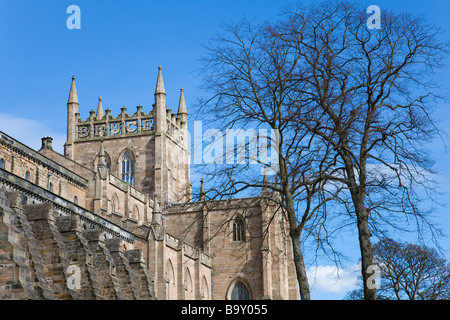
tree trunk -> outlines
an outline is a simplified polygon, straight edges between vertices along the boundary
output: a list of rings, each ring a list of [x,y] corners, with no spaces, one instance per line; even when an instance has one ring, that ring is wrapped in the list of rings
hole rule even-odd
[[[305,265],[301,248],[300,235],[295,232],[291,232],[290,236],[292,241],[294,257],[297,279],[299,284],[300,290],[300,296],[302,300],[311,300],[309,285]]]
[[[298,221],[296,216],[294,202],[287,178],[288,176],[286,162],[282,155],[281,147],[279,144],[279,167],[282,187],[289,224],[289,232],[292,242],[295,268],[300,290],[300,296],[302,300],[311,300],[309,287],[304,260],[301,248],[301,243],[300,238],[302,229],[298,225]]]
[[[357,211],[357,225],[359,237],[359,242],[361,254],[361,269],[363,280],[364,296],[365,300],[376,300],[376,289],[372,281],[373,275],[372,271],[369,267],[373,265],[373,252],[371,243],[370,239],[371,235],[369,228],[368,221],[368,214],[366,209],[363,204]]]
[[[350,154],[344,153],[343,159],[345,164],[348,177],[350,191],[354,207],[357,220],[357,225],[359,240],[359,244],[361,255],[361,271],[363,279],[364,297],[365,300],[376,300],[376,289],[373,283],[373,251],[370,238],[371,234],[368,221],[369,213],[365,205],[365,196],[366,192],[365,188],[366,180],[366,163],[364,157],[360,162],[359,185],[356,182],[353,166]],[[345,133],[342,141],[347,141],[347,137]],[[347,144],[345,150],[349,150]]]
[[[284,192],[289,223],[289,234],[291,238],[293,247],[294,261],[298,283],[300,288],[300,296],[302,300],[310,300],[310,291],[306,271],[304,260],[301,248],[301,243],[300,239],[301,233],[297,225],[297,221],[292,196],[288,187],[284,184]]]

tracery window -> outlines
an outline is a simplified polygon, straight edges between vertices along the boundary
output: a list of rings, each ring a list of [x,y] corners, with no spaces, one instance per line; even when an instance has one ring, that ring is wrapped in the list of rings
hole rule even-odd
[[[249,300],[250,298],[250,293],[248,288],[241,280],[237,280],[235,284],[231,293],[230,299],[233,300]]]
[[[236,217],[233,223],[233,241],[241,242],[245,241],[245,226],[243,218],[241,216],[237,216],[239,217]]]
[[[134,157],[131,151],[126,151],[123,157],[121,169],[122,169],[121,173],[122,181],[129,183],[131,184],[129,185],[134,185],[134,168],[135,162]]]

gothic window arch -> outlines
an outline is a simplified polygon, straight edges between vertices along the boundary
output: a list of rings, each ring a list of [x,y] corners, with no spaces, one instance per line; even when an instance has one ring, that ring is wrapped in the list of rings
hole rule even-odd
[[[239,215],[240,216],[235,217],[234,221],[233,222],[233,241],[240,242],[244,242],[245,240],[245,222],[243,217]]]
[[[209,300],[210,298],[209,293],[210,295],[209,285],[207,280],[205,276],[203,276],[201,282],[200,293],[203,300]]]
[[[29,171],[26,171],[25,176],[25,180],[29,181],[30,175]]]
[[[0,169],[4,169],[5,164],[4,160],[0,158]]]
[[[170,259],[168,259],[166,265],[165,276],[167,284],[167,294],[168,300],[177,300],[176,283],[175,274],[174,270],[173,265]]]
[[[77,204],[78,203],[78,199],[77,196],[74,196],[74,204]]]
[[[134,185],[135,163],[135,158],[133,153],[129,150],[125,150],[121,159],[120,164],[120,173],[122,181],[129,183],[131,184],[129,185]]]
[[[251,298],[251,292],[249,287],[245,280],[239,278],[234,281],[231,284],[228,290],[228,294],[227,299],[232,300],[250,300]]]
[[[113,213],[114,212],[119,213],[120,209],[120,205],[119,200],[117,194],[115,194],[112,196],[111,207],[112,205],[111,209]]]
[[[185,299],[188,300],[193,300],[194,298],[193,286],[192,277],[190,271],[188,267],[185,268],[184,279],[185,277],[184,281],[186,293]]]
[[[132,219],[136,220],[137,221],[138,221],[140,216],[139,214],[139,210],[136,204],[133,208],[132,215]]]

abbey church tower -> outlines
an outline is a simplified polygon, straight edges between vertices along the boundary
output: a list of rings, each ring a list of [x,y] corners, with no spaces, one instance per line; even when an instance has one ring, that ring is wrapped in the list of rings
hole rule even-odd
[[[102,142],[105,155],[105,163],[111,174],[140,190],[151,198],[156,196],[161,203],[168,201],[175,202],[189,201],[191,197],[190,172],[190,155],[188,150],[187,111],[183,89],[181,89],[178,110],[176,114],[166,107],[166,95],[161,67],[159,67],[155,92],[155,100],[151,110],[139,105],[134,113],[129,113],[126,107],[122,107],[120,113],[115,117],[110,109],[104,109],[101,96],[99,98],[97,111],[91,110],[88,118],[84,120],[80,117],[78,97],[75,80],[73,76],[67,107],[67,140],[64,147],[66,157],[92,170],[96,171],[100,146]]]

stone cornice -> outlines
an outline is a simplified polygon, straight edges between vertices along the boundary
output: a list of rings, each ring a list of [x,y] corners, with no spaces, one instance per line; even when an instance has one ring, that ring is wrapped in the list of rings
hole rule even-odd
[[[88,184],[88,180],[87,180],[75,173],[60,165],[48,158],[34,150],[30,148],[4,133],[0,131],[0,145],[3,145],[17,153],[34,161],[45,167],[51,171],[58,173],[65,178],[71,182],[83,188],[87,188]]]

